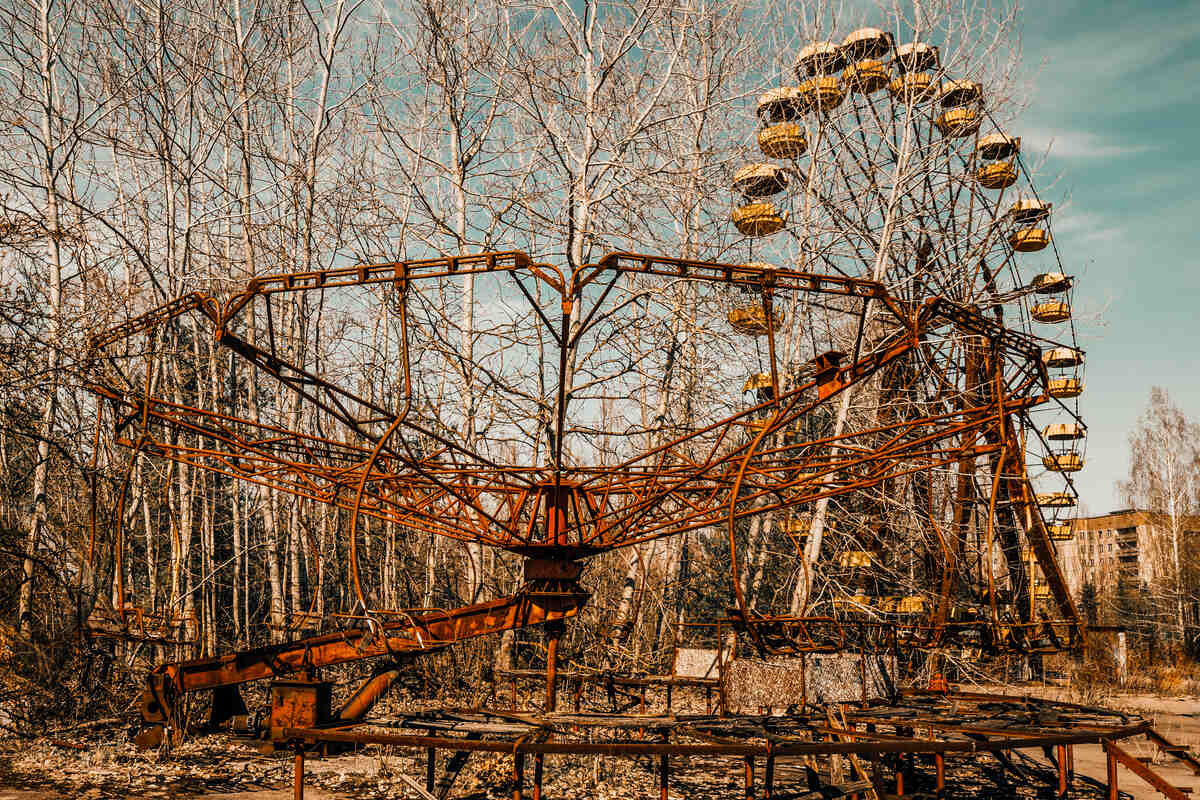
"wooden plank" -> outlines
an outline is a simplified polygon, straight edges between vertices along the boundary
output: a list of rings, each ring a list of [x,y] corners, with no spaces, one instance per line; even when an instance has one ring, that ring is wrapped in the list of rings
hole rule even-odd
[[[853,753],[848,754],[852,765],[859,778],[867,782],[870,788],[866,793],[868,800],[879,800],[878,791],[874,785],[871,777],[866,771],[862,765],[861,760]],[[836,727],[831,707],[826,707],[827,720],[830,728]],[[843,707],[838,711],[841,715],[841,726],[843,729],[848,727]]]
[[[430,794],[420,782],[402,773],[398,773],[398,777],[423,800],[439,800],[436,796]]]

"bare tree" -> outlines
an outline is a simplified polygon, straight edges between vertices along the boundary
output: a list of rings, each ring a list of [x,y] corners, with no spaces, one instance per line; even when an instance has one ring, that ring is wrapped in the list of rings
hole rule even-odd
[[[54,490],[49,481],[63,392],[72,390],[68,372],[76,367],[71,344],[79,342],[79,314],[85,305],[83,296],[68,294],[68,283],[83,284],[89,276],[85,231],[78,210],[80,181],[87,181],[87,173],[75,171],[91,154],[88,148],[97,125],[101,125],[113,102],[94,78],[87,49],[94,17],[86,6],[44,0],[33,4],[6,4],[0,11],[0,71],[4,100],[10,116],[9,144],[2,162],[4,237],[28,275],[29,301],[38,308],[37,336],[27,343],[39,356],[27,397],[40,406],[34,434],[36,449],[23,524],[25,539],[18,617],[19,628],[27,631],[31,621],[36,562],[46,531],[48,501]]]
[[[1171,608],[1177,639],[1184,642],[1186,627],[1185,609],[1194,599],[1195,588],[1185,583],[1186,533],[1192,529],[1197,511],[1197,489],[1200,484],[1200,424],[1188,417],[1173,401],[1166,389],[1156,386],[1151,389],[1146,409],[1129,435],[1130,457],[1130,477],[1118,485],[1130,506],[1147,510],[1157,519],[1165,519],[1166,526],[1151,525],[1150,530],[1167,540],[1153,543],[1158,551],[1154,555],[1163,566],[1157,571],[1165,577],[1166,589],[1164,599]]]
[[[793,56],[805,45],[867,23],[942,48],[929,80],[963,79],[985,83],[989,127],[1010,115],[1011,13],[955,0],[862,10],[827,2],[594,2],[487,0],[471,4],[247,1],[215,6],[186,1],[61,6],[46,0],[31,17],[22,5],[4,8],[3,99],[17,117],[1,155],[6,241],[22,239],[3,269],[21,272],[26,305],[40,305],[25,389],[35,388],[31,449],[5,428],[0,460],[9,476],[31,465],[22,535],[20,617],[28,616],[36,562],[50,532],[47,498],[60,497],[66,520],[81,502],[54,461],[56,428],[68,452],[92,453],[79,430],[99,413],[69,378],[69,349],[107,316],[129,317],[190,290],[210,293],[220,303],[269,273],[501,249],[521,249],[569,274],[613,249],[736,262],[758,261],[878,280],[914,308],[934,294],[1003,314],[1017,266],[995,246],[1005,230],[1001,203],[972,180],[972,140],[937,135],[935,104],[904,91],[857,92],[801,120],[806,152],[773,159],[792,187],[788,223],[774,239],[740,236],[729,222],[731,177],[746,160],[759,161],[754,103],[764,91],[798,83]],[[130,396],[150,389],[180,407],[212,409],[245,430],[286,429],[357,459],[379,441],[378,418],[400,407],[443,440],[506,464],[544,464],[554,456],[583,467],[616,463],[745,407],[744,381],[771,369],[764,347],[731,331],[726,313],[755,297],[687,282],[621,277],[590,336],[570,336],[562,398],[555,396],[556,349],[537,317],[558,295],[468,274],[410,290],[411,340],[402,342],[393,289],[260,298],[225,332],[270,344],[253,364],[225,352],[196,314],[154,328],[114,359],[126,370]],[[468,603],[518,582],[511,564],[469,541],[461,552],[396,521],[357,520],[272,480],[243,485],[235,467],[143,452],[132,417],[114,441],[99,444],[100,491],[121,517],[96,547],[115,562],[107,605],[198,619],[200,650],[247,645],[330,621],[329,610],[368,616],[382,608]],[[832,566],[865,542],[885,558],[879,572],[892,586],[919,593],[940,524],[964,541],[963,569],[1003,571],[1013,543],[992,559],[992,527],[980,512],[947,519],[949,501],[996,471],[964,456],[953,474],[899,480],[850,500],[820,501],[812,518],[767,513],[735,532],[750,552],[740,565],[754,602],[778,601],[799,613],[847,594]],[[726,533],[709,527],[670,543],[645,543],[604,559],[597,601],[619,632],[637,632],[623,656],[643,661],[689,611],[662,591],[697,576],[688,560],[708,557],[719,569]],[[837,297],[823,306],[785,297],[779,369],[787,386],[823,351],[868,352],[893,332],[872,304]],[[953,408],[956,401],[916,362],[843,394],[804,436],[815,439]],[[355,389],[372,409],[349,409],[338,420],[281,377],[281,361]],[[918,358],[961,361],[963,342],[933,339]],[[184,426],[168,444],[198,454],[210,440]],[[401,346],[413,351],[412,392],[395,366]],[[572,335],[583,327],[577,306],[566,321]]]

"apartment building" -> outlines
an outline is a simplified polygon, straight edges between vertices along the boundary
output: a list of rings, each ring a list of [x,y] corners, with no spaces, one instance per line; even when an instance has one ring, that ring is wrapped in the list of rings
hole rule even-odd
[[[1104,515],[1078,518],[1072,521],[1073,540],[1058,543],[1059,562],[1072,594],[1078,597],[1083,584],[1090,580],[1099,589],[1112,588],[1122,576],[1134,584],[1154,582],[1167,563],[1170,543],[1170,522],[1166,515],[1135,509],[1122,509]],[[1200,517],[1186,517],[1183,521],[1185,535],[1191,536],[1200,531]]]

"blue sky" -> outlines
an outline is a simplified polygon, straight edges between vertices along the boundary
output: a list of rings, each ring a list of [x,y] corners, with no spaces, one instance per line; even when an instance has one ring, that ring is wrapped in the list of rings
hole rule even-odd
[[[1189,417],[1200,418],[1200,322],[1200,71],[1200,1],[1189,2],[1129,3],[1060,2],[1028,5],[1022,16],[1025,75],[1032,87],[1029,107],[1014,125],[1028,164],[1047,156],[1038,174],[1039,193],[1056,204],[1053,230],[1066,269],[1077,276],[1075,302],[1080,345],[1087,351],[1086,386],[1080,409],[1089,427],[1086,468],[1076,479],[1083,512],[1099,515],[1123,505],[1115,483],[1128,473],[1128,433],[1145,407],[1151,385],[1162,385]]]

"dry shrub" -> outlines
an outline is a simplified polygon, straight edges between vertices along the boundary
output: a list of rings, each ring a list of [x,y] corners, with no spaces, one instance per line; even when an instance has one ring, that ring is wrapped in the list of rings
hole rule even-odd
[[[1154,691],[1159,694],[1169,696],[1188,696],[1200,694],[1200,665],[1180,659],[1174,664],[1161,666],[1152,671],[1154,682]]]
[[[1136,668],[1131,665],[1131,672],[1126,688],[1131,691],[1147,693],[1165,697],[1180,697],[1200,695],[1200,664],[1185,660],[1180,660],[1172,664],[1138,664]]]
[[[1098,668],[1092,660],[1086,660],[1076,663],[1067,670],[1069,684],[1074,701],[1087,705],[1099,705],[1103,698],[1117,688],[1114,671]]]
[[[476,754],[473,766],[468,775],[459,781],[458,792],[481,792],[502,795],[511,793],[513,784],[512,757],[500,754]]]
[[[1091,705],[1100,705],[1104,697],[1120,689],[1115,651],[1112,646],[1104,645],[1096,646],[1097,642],[1093,642],[1082,659],[1061,655],[1047,659],[1055,661],[1059,671],[1065,675],[1069,689],[1075,702]]]

